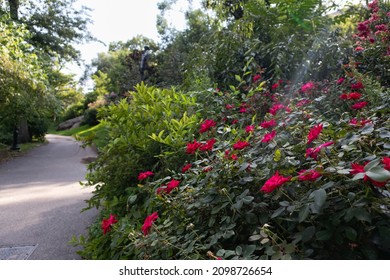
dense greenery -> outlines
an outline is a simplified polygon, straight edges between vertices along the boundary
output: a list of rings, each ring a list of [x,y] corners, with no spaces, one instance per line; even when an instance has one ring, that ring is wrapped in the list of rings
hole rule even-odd
[[[75,0],[58,0],[26,1],[10,0],[0,2],[0,88],[0,142],[8,144],[12,141],[15,128],[19,131],[19,141],[25,142],[31,141],[32,137],[42,137],[46,132],[50,122],[56,121],[66,108],[82,100],[82,93],[72,75],[62,74],[61,69],[65,62],[79,60],[79,55],[73,44],[91,38],[86,27],[89,19],[85,9],[78,10],[72,8]]]
[[[380,28],[382,40],[359,42],[359,49],[352,45],[365,36],[344,38],[347,28],[337,33],[336,26],[340,27],[343,20],[352,20],[345,15],[336,20],[323,14],[329,9],[321,5],[321,1],[214,1],[203,3],[214,11],[214,16],[197,10],[188,12],[189,30],[172,34],[162,18],[159,19],[161,34],[166,35],[164,51],[159,54],[157,69],[169,69],[169,83],[160,81],[160,85],[179,84],[183,92],[139,84],[122,99],[116,94],[114,101],[99,110],[102,121],[109,134],[109,143],[103,148],[97,161],[90,166],[87,185],[95,187],[94,195],[89,201],[89,207],[100,207],[101,214],[86,237],[75,238],[72,242],[85,246],[79,254],[88,259],[373,259],[390,258],[390,211],[389,207],[390,157],[389,148],[390,129],[388,104],[390,97],[385,70],[380,73],[377,63],[386,66],[389,25],[388,21],[389,5],[374,1],[363,14],[370,18],[370,28],[375,28],[379,20],[385,24]],[[163,13],[176,1],[165,1],[159,5]],[[111,75],[106,87],[115,85]],[[181,65],[172,70],[168,65]],[[190,47],[192,40],[199,42]],[[380,19],[372,15],[379,13]]]

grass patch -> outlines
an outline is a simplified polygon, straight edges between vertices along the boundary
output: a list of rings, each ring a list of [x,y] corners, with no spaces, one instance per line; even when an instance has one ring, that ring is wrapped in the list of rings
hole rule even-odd
[[[105,146],[108,142],[107,134],[108,136],[107,130],[102,124],[98,124],[98,125],[91,127],[89,127],[83,130],[78,132],[74,135],[77,140],[82,141],[88,144],[92,143],[95,144],[98,149],[100,149]]]
[[[86,145],[92,145],[96,146],[98,150],[105,146],[108,142],[107,135],[108,134],[106,128],[101,124],[94,126],[84,125],[77,128],[70,129],[68,130],[56,131],[54,126],[50,129],[49,129],[48,133],[53,134],[65,136],[73,136],[77,140],[82,142]]]
[[[48,133],[53,134],[65,136],[74,136],[81,132],[90,129],[88,128],[92,128],[88,125],[84,125],[76,128],[66,130],[58,131],[54,130],[56,129],[50,129],[48,132]]]
[[[0,163],[4,162],[13,158],[24,155],[24,154],[33,149],[45,143],[41,141],[33,141],[33,142],[21,144],[18,145],[20,149],[21,150],[15,151],[11,151],[9,145],[1,144],[0,142]]]

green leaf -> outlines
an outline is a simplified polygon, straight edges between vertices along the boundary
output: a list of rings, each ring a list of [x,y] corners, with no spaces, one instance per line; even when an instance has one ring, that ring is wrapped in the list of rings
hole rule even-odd
[[[366,175],[371,179],[378,182],[385,182],[389,180],[390,180],[390,172],[383,168],[379,166],[377,166],[370,169],[370,170],[366,172]]]
[[[256,241],[261,239],[263,237],[261,235],[257,234],[258,235],[253,235],[249,237],[249,241]]]
[[[371,134],[374,130],[374,126],[373,124],[369,124],[365,126],[364,127],[361,131],[361,134],[368,135],[366,134]]]
[[[241,255],[243,251],[243,250],[241,246],[237,246],[235,250],[236,254],[237,255]]]
[[[378,158],[378,159],[373,160],[368,163],[364,166],[364,171],[368,171],[374,167],[378,166],[380,164],[381,160],[381,159]]]
[[[306,205],[300,210],[298,218],[299,223],[301,223],[306,220],[306,219],[308,216],[310,212],[310,208],[309,205]]]
[[[247,196],[242,199],[242,200],[244,203],[245,204],[250,204],[254,199],[254,197],[252,196]]]
[[[313,226],[311,226],[307,228],[302,232],[302,241],[305,242],[311,240],[315,233],[315,227]]]
[[[345,229],[345,233],[347,238],[352,241],[355,241],[357,236],[357,234],[356,230],[351,227],[346,227]]]
[[[247,223],[252,224],[258,224],[258,220],[257,216],[253,213],[246,213],[245,215],[245,219]]]
[[[353,210],[353,214],[356,219],[360,221],[372,222],[371,221],[371,217],[370,215],[365,209],[361,208],[354,208]]]
[[[244,258],[249,257],[256,249],[256,245],[248,245],[247,247],[246,245],[244,252],[243,250],[243,254]]]
[[[277,217],[284,212],[286,208],[285,207],[281,207],[277,209],[271,216],[271,218],[275,218]]]
[[[385,130],[383,132],[382,130],[379,134],[379,137],[382,138],[390,138],[390,132]]]
[[[275,162],[279,162],[281,158],[281,153],[279,149],[277,149],[274,154],[274,160]]]
[[[235,75],[235,79],[239,82],[243,81],[242,80],[240,76],[239,75]]]
[[[361,172],[359,173],[357,173],[352,179],[352,181],[354,181],[362,179],[365,177],[365,173]]]
[[[315,191],[309,196],[313,196],[314,198],[314,208],[319,212],[320,212],[324,205],[326,201],[327,195],[326,191],[322,189],[320,189]]]
[[[330,240],[332,236],[332,232],[328,230],[321,230],[323,231],[318,231],[316,234],[316,239],[322,241]]]

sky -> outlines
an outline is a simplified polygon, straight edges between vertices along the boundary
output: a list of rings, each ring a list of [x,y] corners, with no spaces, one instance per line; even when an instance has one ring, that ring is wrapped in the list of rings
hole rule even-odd
[[[158,0],[77,0],[75,6],[78,7],[82,5],[92,9],[89,13],[93,23],[88,27],[93,36],[104,43],[93,42],[88,44],[76,45],[75,47],[81,51],[82,58],[85,64],[90,64],[92,59],[96,58],[98,53],[107,51],[109,43],[115,41],[126,41],[138,35],[142,35],[152,39],[158,42],[159,38],[156,26],[156,22],[159,11],[157,7]],[[179,30],[184,29],[185,25],[184,12],[188,4],[188,0],[178,0],[178,3],[173,9],[167,17],[175,28]],[[79,67],[75,64],[69,64],[66,71],[77,75],[75,76],[80,78],[84,70],[84,66]],[[193,8],[200,8],[200,0],[193,0]],[[337,0],[341,4],[348,2],[358,2],[363,0]]]
[[[99,52],[106,52],[110,42],[119,41],[126,41],[138,35],[142,35],[152,39],[158,42],[159,38],[156,26],[156,22],[159,11],[157,7],[158,0],[77,0],[75,7],[85,6],[93,9],[88,13],[93,22],[88,28],[94,37],[104,43],[94,42],[75,46],[81,53],[84,63],[89,64],[92,59],[96,58]],[[184,29],[185,25],[184,11],[188,4],[187,0],[179,0],[177,5],[173,9],[167,17],[175,28],[179,30]],[[75,64],[69,64],[67,68],[66,72],[73,73],[78,77],[82,75],[84,68],[83,66],[79,67]],[[199,7],[198,1],[194,0],[193,7]]]

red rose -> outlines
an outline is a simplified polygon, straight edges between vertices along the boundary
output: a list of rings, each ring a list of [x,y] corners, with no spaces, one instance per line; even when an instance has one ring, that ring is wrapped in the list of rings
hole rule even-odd
[[[272,127],[277,125],[275,121],[276,120],[271,119],[270,121],[265,121],[260,124],[261,127],[263,128],[267,128]]]
[[[241,150],[248,146],[250,146],[250,144],[246,141],[238,141],[233,145],[233,149],[236,150]]]
[[[168,194],[175,188],[179,186],[180,183],[181,182],[174,179],[173,179],[169,182],[168,182],[166,186],[161,187],[157,189],[157,194],[159,194],[163,192],[166,192],[164,193]]]
[[[266,143],[267,143],[271,141],[276,135],[276,131],[272,131],[272,132],[265,134],[262,140],[260,141]]]
[[[211,139],[201,146],[200,149],[202,151],[211,151],[213,148],[214,143],[215,145],[216,140],[213,138]]]
[[[362,82],[357,82],[359,83],[351,84],[351,89],[356,90],[358,90],[364,88],[364,84],[363,86]]]
[[[260,190],[266,193],[270,193],[272,192],[278,187],[282,185],[286,182],[287,182],[291,179],[291,175],[290,177],[284,177],[278,174],[278,172],[276,172],[271,178],[267,180]]]
[[[158,219],[158,214],[159,213],[155,212],[148,216],[147,216],[141,229],[145,236],[148,234],[153,222],[157,219]]]
[[[309,144],[318,137],[318,136],[321,132],[323,128],[323,125],[321,124],[319,124],[315,126],[309,131],[307,144]]]
[[[385,157],[382,159],[382,163],[384,164],[384,169],[388,170],[389,172],[390,170],[390,159],[389,157]]]
[[[314,84],[313,82],[309,82],[305,84],[301,87],[301,91],[304,93],[305,93],[313,89],[314,88]]]
[[[102,230],[103,228],[103,232],[104,236],[108,231],[110,231],[112,225],[118,222],[116,219],[115,215],[111,214],[110,215],[108,219],[103,219],[101,225]]]
[[[354,105],[351,106],[352,109],[361,109],[365,107],[368,103],[369,102],[364,101],[363,102],[359,102],[354,104]]]
[[[211,128],[215,126],[216,126],[216,125],[215,121],[211,120],[212,119],[208,119],[204,121],[201,125],[201,127],[199,131],[201,133],[207,132]]]
[[[321,173],[318,172],[314,170],[303,170],[298,172],[299,174],[298,179],[302,181],[314,181],[318,178],[322,176]]]
[[[193,143],[189,143],[187,144],[186,153],[189,154],[194,154],[198,148],[199,148],[203,145],[195,140],[197,139],[195,139]]]
[[[189,164],[185,165],[182,169],[181,172],[184,173],[189,170],[192,166],[191,164]]]
[[[256,83],[260,78],[261,80],[261,75],[260,74],[256,74],[253,78],[253,82]]]
[[[245,130],[248,134],[249,133],[253,132],[255,127],[252,125],[248,125],[250,126],[246,126]]]
[[[149,177],[154,175],[154,173],[150,171],[145,171],[147,172],[141,172],[138,176],[138,180],[143,180]]]

